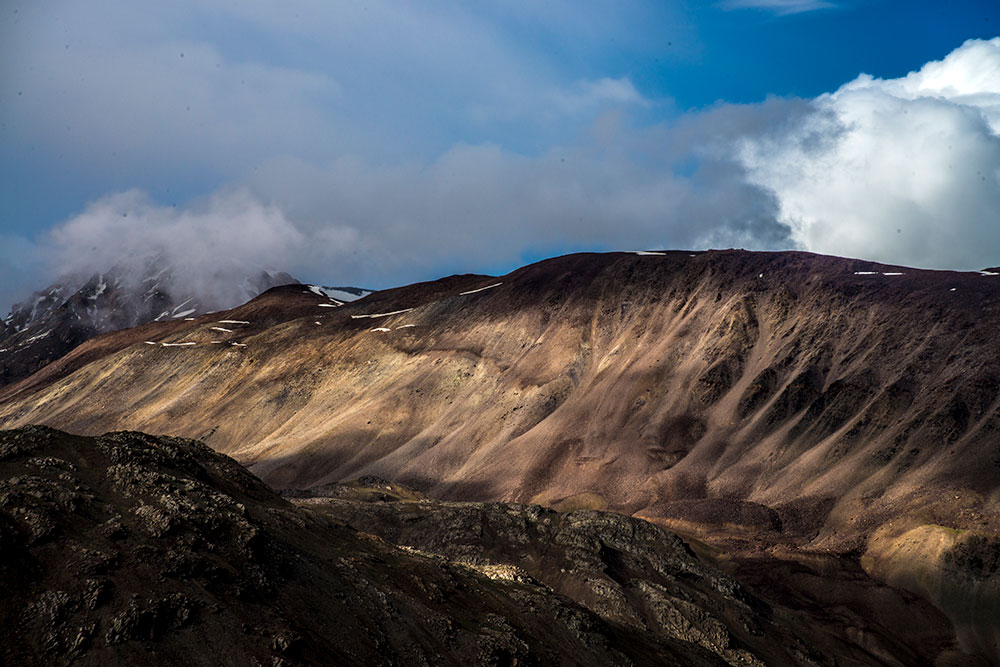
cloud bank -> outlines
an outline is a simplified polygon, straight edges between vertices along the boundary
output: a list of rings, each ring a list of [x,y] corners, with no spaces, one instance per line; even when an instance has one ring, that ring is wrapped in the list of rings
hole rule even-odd
[[[124,258],[163,253],[191,283],[220,280],[220,266],[283,269],[303,280],[380,288],[455,272],[501,272],[540,256],[574,250],[734,247],[754,249],[797,249],[933,268],[973,269],[1000,264],[1000,39],[968,41],[945,58],[898,79],[882,80],[862,75],[833,92],[811,100],[773,98],[753,105],[720,104],[653,125],[636,125],[628,109],[650,104],[627,78],[587,80],[545,98],[552,107],[598,110],[597,118],[573,140],[530,154],[493,143],[456,144],[431,159],[398,161],[344,155],[327,161],[303,156],[268,158],[214,194],[175,209],[136,190],[105,196],[46,235],[34,249],[51,270],[104,270]]]
[[[813,102],[814,112],[803,117],[796,127],[777,135],[744,138],[739,155],[750,182],[773,192],[780,205],[777,219],[791,229],[793,239],[803,247],[818,252],[935,268],[973,269],[1000,264],[1000,38],[969,41],[940,61],[931,62],[900,79],[882,80],[863,75]]]
[[[569,249],[600,250],[627,248],[730,246],[765,248],[788,245],[788,229],[775,221],[777,205],[770,193],[746,183],[723,149],[751,125],[769,126],[778,119],[805,110],[801,103],[778,100],[750,108],[722,107],[671,126],[637,129],[626,126],[618,113],[603,116],[579,143],[553,148],[538,156],[525,156],[492,144],[455,146],[433,161],[388,165],[345,157],[321,166],[296,158],[279,158],[262,163],[247,180],[180,209],[156,204],[145,194],[135,190],[104,197],[45,236],[41,252],[52,266],[74,271],[101,270],[127,258],[161,254],[192,283],[216,280],[219,264],[286,270],[302,280],[381,287],[436,277],[443,272],[506,271],[533,257]]]
[[[174,296],[195,296],[203,307],[211,310],[234,306],[246,299],[243,281],[257,276],[262,271],[295,264],[306,247],[306,239],[278,208],[261,204],[245,189],[221,191],[183,209],[155,204],[145,193],[134,190],[107,196],[89,205],[86,210],[50,232],[37,249],[51,274],[64,276],[65,282],[82,284],[92,273],[113,270],[129,282],[137,283],[149,274],[151,263],[155,263],[155,270],[170,269],[160,280]]]

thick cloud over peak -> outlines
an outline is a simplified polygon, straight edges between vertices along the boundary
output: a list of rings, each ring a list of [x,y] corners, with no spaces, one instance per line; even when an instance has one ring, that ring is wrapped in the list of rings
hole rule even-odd
[[[158,264],[172,269],[171,283],[177,294],[197,295],[204,307],[214,309],[234,306],[247,297],[242,282],[262,272],[296,264],[299,256],[307,246],[305,237],[276,207],[263,205],[245,189],[221,191],[184,209],[158,205],[137,189],[110,195],[90,204],[85,210],[51,232],[43,242],[41,249],[52,274],[83,281],[91,272],[115,269],[120,272],[143,271],[150,259],[157,258]]]
[[[780,204],[779,221],[789,226],[796,241],[804,247],[819,252],[937,268],[975,269],[1000,262],[1000,43],[999,39],[968,41],[943,60],[926,64],[921,70],[895,80],[880,80],[864,75],[813,102],[815,111],[784,134],[745,138],[740,155],[750,181],[773,192]]]

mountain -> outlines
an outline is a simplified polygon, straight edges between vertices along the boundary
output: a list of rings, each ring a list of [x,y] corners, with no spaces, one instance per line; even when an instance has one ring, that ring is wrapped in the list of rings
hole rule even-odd
[[[402,483],[438,499],[537,503],[558,509],[606,509],[647,520],[718,549],[735,574],[792,605],[850,609],[862,619],[880,614],[881,583],[907,590],[945,611],[965,651],[1000,662],[1000,279],[991,272],[930,271],[794,252],[713,251],[580,254],[546,260],[500,277],[465,275],[383,291],[344,305],[298,287],[277,287],[239,308],[190,321],[153,324],[95,338],[24,381],[0,391],[0,423],[8,428],[39,422],[89,435],[123,428],[198,438],[239,461],[277,488],[302,489],[372,475]]]
[[[936,656],[958,658],[946,620],[927,605],[900,605],[900,595],[884,587],[881,592],[911,626],[905,645],[886,636],[883,622],[853,619],[819,625],[811,614],[766,602],[698,556],[677,535],[639,519],[588,510],[561,513],[530,505],[434,502],[409,489],[371,477],[284,499],[232,460],[195,441],[121,432],[88,439],[37,426],[0,432],[0,590],[0,661],[13,665],[185,664],[490,665],[817,665],[928,664]]]
[[[226,274],[227,286],[205,285],[195,289],[183,284],[159,258],[151,258],[141,265],[141,270],[131,263],[119,265],[104,273],[95,273],[85,280],[68,278],[34,294],[27,300],[14,306],[0,327],[0,386],[16,382],[64,355],[81,343],[97,335],[146,323],[194,316],[245,302],[271,287],[299,282],[285,272],[248,271],[237,277]]]

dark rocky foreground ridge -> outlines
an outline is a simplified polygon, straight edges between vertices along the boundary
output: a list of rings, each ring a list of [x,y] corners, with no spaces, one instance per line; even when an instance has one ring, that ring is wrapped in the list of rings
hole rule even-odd
[[[857,619],[846,609],[825,611],[769,602],[698,556],[676,535],[639,519],[589,510],[561,513],[532,505],[431,502],[412,490],[372,477],[281,497],[231,459],[195,441],[122,432],[87,438],[34,426],[0,432],[0,662],[11,665],[91,664],[280,665],[310,664],[377,665],[850,665],[983,664],[957,651],[949,623],[928,605],[887,587],[879,592],[892,618]]]

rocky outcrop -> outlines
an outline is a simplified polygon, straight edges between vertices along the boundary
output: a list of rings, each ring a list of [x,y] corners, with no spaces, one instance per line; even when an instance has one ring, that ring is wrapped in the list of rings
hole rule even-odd
[[[41,427],[0,433],[0,540],[4,548],[0,622],[5,629],[1,648],[4,664],[359,664],[645,664],[726,664],[706,641],[668,633],[647,636],[633,624],[611,621],[529,579],[400,548],[314,512],[290,505],[232,461],[195,442],[116,432],[96,439],[78,438]],[[677,538],[665,548],[684,553]]]
[[[874,653],[845,626],[817,627],[809,615],[769,602],[700,558],[676,535],[633,517],[584,510],[562,514],[534,505],[444,503],[423,499],[412,490],[376,477],[282,498],[232,460],[197,442],[121,431],[96,438],[76,437],[41,426],[0,432],[0,620],[0,656],[5,664],[368,665],[828,665],[915,664],[928,642],[884,654]],[[946,631],[938,637],[938,650],[950,646]]]

